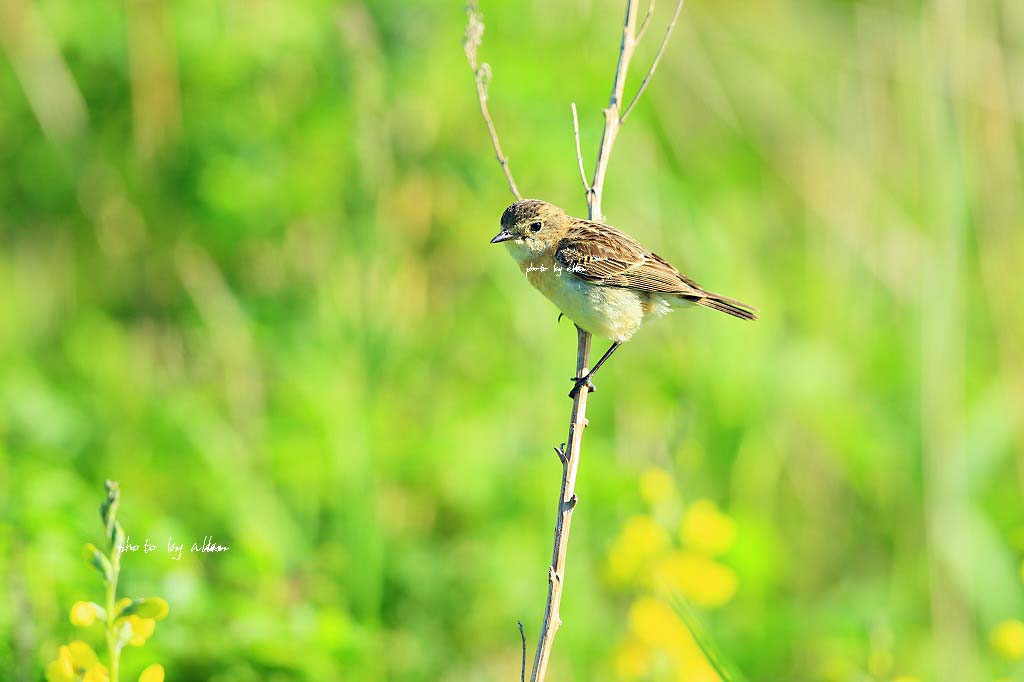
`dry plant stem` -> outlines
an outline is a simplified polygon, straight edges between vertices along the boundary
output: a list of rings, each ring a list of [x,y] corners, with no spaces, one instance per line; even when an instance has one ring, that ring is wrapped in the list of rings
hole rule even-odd
[[[625,110],[621,115],[619,123],[623,123],[635,105],[646,88],[658,65],[672,33],[683,5],[684,0],[677,0],[673,15],[668,25],[664,36],[653,61],[638,90]],[[650,17],[650,12],[644,21],[637,39],[638,43],[646,27]],[[653,0],[650,7],[653,11]]]
[[[575,102],[571,102],[571,107],[573,118],[575,144],[578,167],[585,192],[588,196],[591,189],[587,179],[581,152],[579,125],[577,110]]]
[[[642,39],[646,31],[653,14],[656,2],[656,0],[650,0],[645,17],[636,33],[636,41],[639,43]]]
[[[511,172],[508,159],[504,154],[501,147],[498,135],[487,105],[487,97],[491,74],[490,65],[486,63],[478,64],[477,53],[482,40],[484,28],[482,17],[474,1],[467,5],[468,22],[464,42],[464,48],[470,67],[473,72],[481,114],[487,127],[492,143],[496,157],[504,172],[511,192],[518,201],[522,198]]]
[[[521,200],[522,196],[513,178],[508,161],[501,148],[498,136],[487,106],[487,82],[481,75],[481,71],[489,66],[485,64],[475,74],[475,78],[481,113],[487,126],[492,142],[496,157],[504,172],[511,192],[517,200]]]
[[[627,0],[626,14],[611,96],[608,106],[603,110],[605,122],[588,199],[589,219],[600,221],[604,220],[601,204],[603,187],[610,155],[622,123],[620,116],[622,99],[628,68],[636,47],[636,27],[638,8],[636,0]]]
[[[525,682],[526,651],[526,643],[524,627],[521,621],[517,620],[517,623],[521,639],[521,682]]]
[[[575,488],[583,430],[587,426],[586,405],[588,391],[580,390],[575,393],[566,447],[556,449],[562,462],[563,472],[556,523],[552,563],[549,569],[549,587],[546,608],[530,682],[542,682],[546,675],[555,633],[561,624],[560,606],[564,585],[565,566],[571,516],[577,501]],[[588,187],[584,177],[589,219],[604,220],[601,205],[603,186],[612,149],[622,122],[620,110],[628,70],[637,42],[637,22],[638,6],[636,0],[627,0],[626,12],[620,49],[609,105],[604,111],[605,123],[592,181]],[[588,370],[591,334],[577,327],[578,335],[577,367],[576,378],[585,377]],[[577,138],[577,158],[582,174],[583,164],[578,142],[578,118],[573,104],[574,132]],[[649,12],[653,10],[653,1],[649,6]]]
[[[571,517],[577,502],[575,488],[583,431],[587,427],[586,407],[589,390],[578,390],[574,396],[567,441],[555,450],[562,464],[562,478],[559,496],[551,564],[549,568],[549,587],[543,622],[530,678],[531,682],[542,682],[546,676],[555,634],[561,624],[560,611]],[[658,64],[678,17],[684,0],[679,0],[655,59],[636,94],[623,112],[623,93],[629,66],[639,39],[645,32],[654,10],[655,0],[649,0],[648,10],[641,26],[637,28],[638,0],[627,0],[620,50],[609,105],[603,110],[605,121],[592,181],[587,182],[580,146],[578,114],[574,102],[572,108],[577,160],[585,191],[589,219],[604,220],[601,204],[603,186],[612,149],[622,124],[646,87]],[[478,66],[477,55],[483,32],[483,21],[474,2],[467,7],[468,21],[464,46],[468,61],[474,75],[481,112],[488,129],[496,156],[506,176],[510,189],[517,200],[522,198],[512,176],[507,159],[502,152],[497,133],[486,104],[488,88],[491,72],[487,63]],[[576,379],[585,377],[588,371],[591,334],[577,327],[578,339],[576,370]],[[525,679],[525,640],[521,677]]]
[[[574,397],[567,442],[555,449],[562,465],[562,477],[554,535],[554,544],[551,565],[549,569],[549,588],[543,623],[530,681],[539,682],[545,679],[555,633],[561,624],[560,607],[567,553],[567,548],[572,512],[576,505],[575,487],[583,432],[587,425],[586,406],[589,390],[579,390]],[[585,377],[588,368],[591,334],[577,327],[578,343],[576,377]]]

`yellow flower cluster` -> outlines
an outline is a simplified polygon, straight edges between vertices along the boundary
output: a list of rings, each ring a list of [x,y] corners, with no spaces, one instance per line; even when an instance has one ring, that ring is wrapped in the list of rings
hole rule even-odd
[[[143,600],[149,607],[140,615],[133,614],[119,617],[114,626],[119,628],[127,644],[134,646],[142,646],[155,630],[156,621],[163,619],[169,611],[166,601],[158,597]],[[138,602],[128,598],[122,598],[115,606],[115,612],[119,614],[125,613],[128,608]]]
[[[143,600],[121,599],[115,605],[114,629],[122,645],[142,646],[155,630],[156,621],[163,619],[168,614],[168,606],[165,600],[158,597]],[[46,669],[46,682],[109,682],[109,672],[106,666],[102,665],[93,649],[85,642],[77,640],[59,648],[58,658],[49,663]],[[106,612],[100,605],[90,602],[78,601],[70,609],[70,622],[77,627],[88,627],[99,621],[106,622]],[[147,667],[140,676],[139,682],[164,682],[164,669],[158,663]]]
[[[47,665],[45,672],[47,682],[110,682],[108,667],[101,664],[97,655],[90,645],[79,639],[59,648],[58,658]],[[139,682],[164,682],[165,674],[163,667],[157,663],[147,667],[140,675]]]
[[[101,575],[106,591],[105,607],[94,602],[78,601],[70,608],[69,619],[73,626],[87,628],[98,622],[102,624],[109,651],[109,668],[101,664],[97,655],[87,643],[77,640],[59,648],[58,657],[47,665],[44,673],[48,682],[120,682],[120,656],[124,645],[141,647],[154,632],[156,622],[166,617],[169,610],[167,602],[159,597],[135,599],[126,598],[116,599],[120,565],[120,554],[128,538],[116,517],[120,504],[120,489],[117,481],[107,480],[105,484],[106,498],[100,506],[100,516],[104,526],[107,554],[90,542],[83,547],[83,558]],[[141,674],[138,682],[164,682],[165,672],[160,664],[151,664]]]
[[[716,558],[732,548],[736,534],[735,522],[710,500],[697,500],[686,507],[678,524],[664,524],[650,514],[628,517],[608,553],[606,574],[610,583],[617,588],[641,587],[668,596],[682,595],[702,608],[717,608],[728,602],[734,595],[738,587],[735,572]],[[640,493],[649,504],[656,507],[677,494],[669,474],[662,469],[651,469],[640,477]],[[677,544],[667,528],[677,525]]]
[[[719,608],[731,600],[738,588],[737,576],[731,567],[719,561],[719,557],[732,547],[736,536],[735,522],[710,500],[697,500],[684,507],[679,503],[676,486],[670,474],[661,468],[652,468],[642,474],[639,480],[640,495],[652,509],[650,513],[627,518],[611,547],[607,558],[606,575],[613,587],[640,591],[629,610],[628,633],[615,651],[613,665],[618,679],[652,678],[686,680],[690,682],[716,682],[721,678],[703,653],[686,624],[669,604],[679,596],[704,609]]]

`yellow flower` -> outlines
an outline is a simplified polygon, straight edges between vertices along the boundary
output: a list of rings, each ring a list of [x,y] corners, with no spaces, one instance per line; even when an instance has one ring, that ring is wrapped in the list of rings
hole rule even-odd
[[[657,556],[667,549],[670,543],[668,534],[652,517],[644,515],[628,518],[611,548],[608,559],[608,574],[611,581],[619,585],[627,584]]]
[[[993,649],[1005,659],[1013,661],[1021,660],[1024,656],[1024,622],[1014,619],[1001,622],[991,633],[990,639]]]
[[[76,640],[65,646],[60,646],[58,658],[50,663],[46,669],[46,676],[47,682],[75,682],[81,678],[84,682],[108,682],[108,672],[105,666],[101,665],[97,656],[91,647],[87,643]]]
[[[651,651],[648,646],[634,638],[629,638],[619,644],[614,654],[613,665],[616,675],[621,678],[639,678],[648,677],[651,672]]]
[[[165,618],[169,611],[168,603],[163,599],[159,597],[153,597],[146,600],[146,601],[152,604],[153,612],[149,617],[158,621]]]
[[[630,609],[629,618],[630,632],[639,645],[646,646],[648,650],[656,650],[666,654],[676,668],[688,671],[691,675],[691,679],[706,679],[699,674],[703,667],[708,666],[708,660],[700,649],[690,630],[671,606],[651,596],[637,597]]]
[[[649,596],[641,596],[634,601],[630,608],[628,617],[629,627],[635,638],[642,644],[667,650],[673,650],[682,642],[691,638],[689,631],[671,608],[656,598]]]
[[[81,682],[109,682],[109,674],[107,669],[105,666],[99,665],[87,670]]]
[[[143,599],[135,599],[123,598],[116,603],[115,608],[115,613],[119,617],[127,615],[136,615],[142,618],[146,618],[156,620],[161,620],[166,617],[169,611],[169,607],[166,601],[159,597],[152,597]]]
[[[132,615],[125,618],[125,623],[131,627],[130,636],[127,643],[133,646],[142,646],[145,642],[152,634],[155,628],[155,620]]]
[[[697,551],[716,556],[728,550],[734,542],[736,530],[734,520],[720,512],[714,502],[707,500],[697,500],[686,509],[680,529],[680,536],[684,544]]]
[[[733,570],[706,557],[690,553],[675,551],[656,563],[653,572],[654,585],[667,594],[681,593],[697,605],[706,608],[717,608],[728,602],[735,594],[737,587],[737,579]]]
[[[144,669],[139,678],[139,682],[164,682],[165,674],[163,667],[159,664],[152,664]]]
[[[48,664],[46,668],[46,678],[47,682],[74,682],[77,676],[73,665],[69,648],[62,645],[59,649],[58,658]]]
[[[652,507],[669,498],[675,493],[675,482],[669,473],[660,467],[652,467],[643,472],[639,479],[639,489],[641,497]]]
[[[133,600],[130,598],[125,597],[120,599],[115,603],[114,612],[115,615],[120,614],[125,608],[131,604]]]
[[[78,669],[86,670],[100,665],[98,657],[89,644],[79,640],[71,642],[68,646],[74,667]]]
[[[719,678],[710,665],[687,626],[670,606],[651,596],[641,596],[635,600],[630,609],[628,619],[634,650],[629,652],[630,658],[625,658],[622,662],[636,663],[631,658],[641,651],[646,652],[647,671],[636,676],[646,676],[650,671],[654,651],[660,652],[680,675],[679,680],[717,682]],[[638,664],[636,670],[642,670]]]
[[[72,607],[70,613],[70,620],[73,625],[80,627],[87,627],[93,624],[96,620],[98,614],[96,604],[90,602],[78,601]]]

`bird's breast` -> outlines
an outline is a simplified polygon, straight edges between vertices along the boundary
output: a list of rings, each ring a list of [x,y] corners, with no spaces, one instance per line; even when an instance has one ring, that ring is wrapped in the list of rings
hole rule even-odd
[[[520,262],[520,267],[530,283],[550,300],[568,317],[582,328],[596,335],[622,342],[631,338],[641,324],[648,304],[638,292],[628,289],[593,284],[580,279],[567,271],[550,256],[544,255],[531,260]]]

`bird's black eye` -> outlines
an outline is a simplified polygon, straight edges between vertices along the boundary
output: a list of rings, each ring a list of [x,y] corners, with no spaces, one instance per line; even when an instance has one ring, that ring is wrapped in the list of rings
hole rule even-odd
[[[531,223],[529,227],[530,231],[534,233],[539,232],[542,228],[542,221],[536,221]]]

